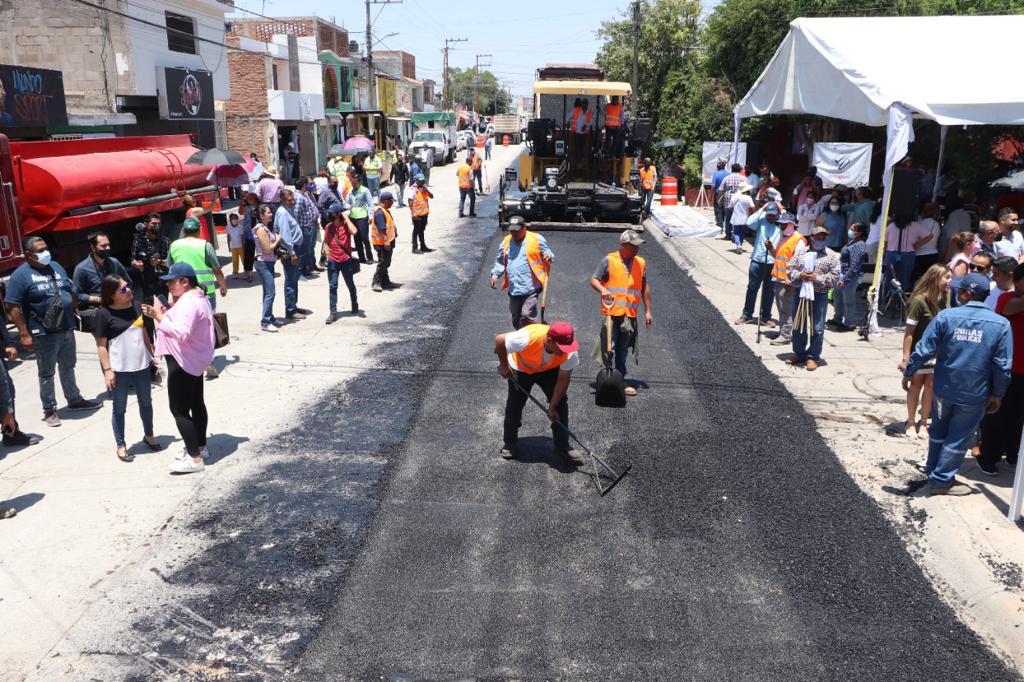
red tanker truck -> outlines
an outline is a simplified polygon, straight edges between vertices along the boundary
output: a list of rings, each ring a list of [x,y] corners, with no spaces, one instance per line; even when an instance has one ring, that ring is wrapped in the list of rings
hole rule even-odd
[[[58,141],[12,142],[0,133],[0,271],[9,271],[22,262],[22,238],[31,235],[44,236],[56,260],[70,270],[87,253],[86,234],[100,228],[110,235],[115,255],[128,257],[135,226],[144,216],[154,212],[166,214],[163,222],[165,234],[178,228],[182,219],[182,195],[191,193],[198,203],[215,200],[218,190],[206,179],[212,167],[184,163],[197,149],[188,135],[144,136]]]

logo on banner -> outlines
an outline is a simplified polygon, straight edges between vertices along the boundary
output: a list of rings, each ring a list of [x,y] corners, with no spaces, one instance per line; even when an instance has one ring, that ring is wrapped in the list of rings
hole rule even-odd
[[[199,112],[201,108],[203,99],[202,93],[202,89],[198,81],[192,73],[188,73],[183,80],[179,88],[180,102],[182,109],[190,116],[196,116]]]
[[[848,168],[852,165],[852,160],[847,156],[841,156],[836,159],[836,168],[839,173],[842,173]]]

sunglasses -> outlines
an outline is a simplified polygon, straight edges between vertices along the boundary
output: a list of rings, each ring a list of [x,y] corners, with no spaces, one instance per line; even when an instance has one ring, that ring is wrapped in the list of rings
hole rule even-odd
[[[121,287],[119,291],[121,294],[125,294],[131,292],[133,287],[129,284],[124,285],[126,286]]]
[[[971,263],[969,266],[969,270],[975,272],[983,272],[988,270],[990,266],[986,266],[978,264]]]

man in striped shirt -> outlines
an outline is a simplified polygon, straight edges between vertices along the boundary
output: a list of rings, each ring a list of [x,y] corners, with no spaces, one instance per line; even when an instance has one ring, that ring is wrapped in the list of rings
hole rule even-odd
[[[732,242],[732,232],[731,213],[733,205],[733,195],[739,186],[746,181],[742,173],[742,165],[734,162],[731,167],[731,172],[721,182],[719,186],[719,190],[725,211],[724,215],[725,219],[725,239]]]

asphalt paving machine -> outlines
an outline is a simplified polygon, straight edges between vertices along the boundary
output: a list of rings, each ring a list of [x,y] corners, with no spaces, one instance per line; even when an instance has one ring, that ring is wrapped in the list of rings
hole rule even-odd
[[[499,185],[499,224],[505,230],[512,215],[521,215],[543,230],[620,231],[628,227],[642,229],[642,208],[636,158],[650,139],[649,121],[645,119],[627,120],[616,136],[606,140],[602,133],[606,103],[614,96],[623,101],[631,92],[629,83],[592,79],[593,73],[571,74],[582,79],[546,79],[542,68],[541,79],[534,83],[535,117],[528,123],[527,146],[517,163],[507,168]],[[585,100],[591,113],[593,124],[585,135],[574,134],[573,110]]]

